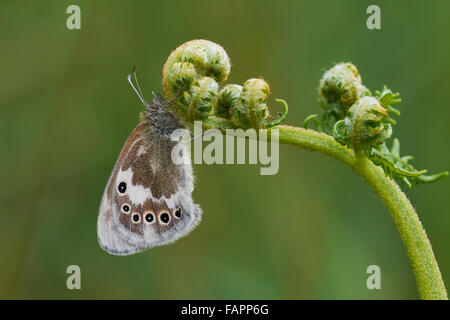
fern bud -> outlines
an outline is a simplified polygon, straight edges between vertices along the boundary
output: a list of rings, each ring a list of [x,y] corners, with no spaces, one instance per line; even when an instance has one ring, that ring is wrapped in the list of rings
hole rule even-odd
[[[362,83],[361,78],[357,69],[352,63],[339,63],[329,70],[325,72],[320,82],[319,89],[319,103],[324,109],[329,110],[338,118],[344,118],[347,110],[360,98],[371,93],[369,91]]]
[[[224,49],[219,45],[207,40],[192,40],[176,48],[167,59],[162,71],[164,93],[168,99],[174,98],[181,89],[181,93],[174,103],[174,110],[181,118],[192,121],[192,120],[203,119],[212,114],[218,98],[218,93],[219,83],[224,82],[228,77],[231,67],[230,61]]]
[[[356,152],[363,150],[368,150],[370,146],[375,146],[382,143],[391,136],[392,132],[391,120],[389,119],[387,110],[381,106],[380,102],[376,98],[367,96],[360,99],[353,105],[349,108],[347,116],[344,120],[336,121],[333,132],[336,139],[341,143],[351,145]]]

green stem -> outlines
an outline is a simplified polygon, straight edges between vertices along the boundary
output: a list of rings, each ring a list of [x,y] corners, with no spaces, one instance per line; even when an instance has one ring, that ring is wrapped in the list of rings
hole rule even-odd
[[[390,213],[406,249],[416,280],[421,299],[448,299],[445,286],[429,240],[416,212],[408,199],[393,179],[386,177],[383,170],[365,157],[355,157],[352,150],[336,142],[333,137],[313,130],[282,125],[271,129],[279,129],[279,135],[280,143],[291,144],[314,151],[318,151],[333,157],[339,160],[350,167],[366,181],[376,192]]]
[[[267,130],[279,129],[279,142],[298,146],[302,148],[323,153],[339,160],[351,168],[359,175],[373,188],[387,208],[391,215],[406,249],[416,280],[421,299],[448,299],[445,286],[429,240],[416,212],[408,199],[393,179],[387,177],[381,167],[376,166],[365,156],[356,156],[352,150],[336,142],[332,136],[313,130],[283,125],[279,125]],[[225,129],[234,127],[230,122],[214,117],[210,117],[202,122],[205,128]]]

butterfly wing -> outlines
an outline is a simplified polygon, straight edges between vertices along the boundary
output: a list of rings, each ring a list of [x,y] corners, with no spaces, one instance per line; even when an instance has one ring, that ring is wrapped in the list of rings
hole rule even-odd
[[[168,244],[189,233],[200,222],[202,210],[192,201],[193,181],[192,167],[190,161],[185,161],[180,164],[175,164],[172,160],[171,153],[177,142],[171,141],[170,137],[155,133],[149,121],[142,121],[132,132],[128,138],[122,150],[109,179],[103,195],[100,207],[97,227],[99,244],[103,249],[112,254],[119,255],[127,255],[139,252],[158,245]],[[188,148],[182,147],[183,157],[190,157]]]

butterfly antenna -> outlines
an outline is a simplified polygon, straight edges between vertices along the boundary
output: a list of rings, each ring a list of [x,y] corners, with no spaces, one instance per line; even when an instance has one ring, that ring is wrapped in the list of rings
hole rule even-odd
[[[143,96],[140,89],[139,84],[137,80],[136,73],[136,67],[134,67],[133,70],[133,75],[137,86],[139,90],[139,91],[137,90],[132,81],[131,78],[132,77],[130,73],[127,77],[127,79],[128,81],[137,95],[144,105],[148,107],[149,105],[143,98]]]
[[[134,66],[133,69],[133,76],[139,92],[143,100],[145,101],[144,97],[143,96],[142,91],[139,84],[136,74],[136,66]]]

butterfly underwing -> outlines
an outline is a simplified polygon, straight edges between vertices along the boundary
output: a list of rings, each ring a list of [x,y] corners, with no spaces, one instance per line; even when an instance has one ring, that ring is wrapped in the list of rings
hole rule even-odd
[[[101,247],[109,253],[115,255],[128,255],[140,252],[155,246],[168,244],[186,235],[200,222],[202,211],[199,205],[194,204],[192,197],[193,185],[193,175],[191,162],[187,161],[177,164],[172,161],[172,150],[178,142],[171,139],[171,134],[178,129],[185,129],[184,125],[167,109],[169,103],[159,96],[153,93],[153,103],[147,103],[132,85],[146,107],[140,116],[141,120],[137,127],[132,131],[124,145],[108,181],[103,194],[99,211],[97,227],[98,241]],[[182,147],[183,157],[190,157],[188,148]]]

